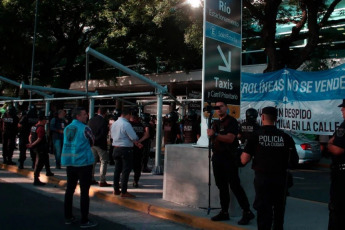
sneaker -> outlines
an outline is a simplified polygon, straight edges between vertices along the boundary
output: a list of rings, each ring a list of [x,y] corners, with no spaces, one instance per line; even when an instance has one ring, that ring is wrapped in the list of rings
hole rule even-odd
[[[221,211],[220,213],[215,216],[214,216],[210,219],[213,221],[219,221],[230,220],[229,215],[229,214],[230,213]]]
[[[73,217],[65,219],[65,224],[68,225],[72,224],[78,221],[77,220],[73,215]]]
[[[83,222],[80,226],[80,228],[90,228],[94,227],[98,225],[98,223],[90,220],[88,222],[84,223]]]
[[[121,193],[121,191],[120,190],[116,190],[112,193],[115,195],[120,195]]]
[[[99,187],[109,187],[113,185],[106,183],[108,182],[100,182],[99,185]]]
[[[121,198],[135,198],[136,196],[127,192],[125,193],[121,193]]]
[[[46,176],[54,176],[54,173],[50,172],[48,172],[47,171]]]
[[[138,188],[139,187],[138,182],[133,182],[133,186],[134,188]]]
[[[255,218],[255,216],[251,211],[247,211],[245,212],[244,210],[243,215],[240,221],[238,221],[238,224],[241,225],[247,225],[250,221],[251,220]]]

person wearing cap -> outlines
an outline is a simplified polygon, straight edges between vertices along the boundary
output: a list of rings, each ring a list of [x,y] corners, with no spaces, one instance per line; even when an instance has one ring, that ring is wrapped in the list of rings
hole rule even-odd
[[[241,124],[240,127],[238,137],[241,142],[242,146],[244,146],[246,145],[249,138],[253,135],[259,130],[260,126],[257,121],[258,114],[257,110],[253,108],[250,108],[246,110],[246,121]]]
[[[328,150],[331,154],[332,158],[331,171],[330,202],[329,203],[329,221],[328,230],[337,230],[344,229],[345,223],[345,182],[344,184],[345,176],[345,156],[344,152],[345,148],[345,99],[343,99],[343,103],[337,106],[341,108],[342,116],[344,120],[341,124],[336,130],[332,137],[328,143]]]
[[[261,121],[263,125],[258,132],[248,139],[248,142],[241,156],[241,161],[244,165],[248,163],[253,156],[252,168],[255,172],[254,186],[256,194],[254,203],[254,207],[257,211],[257,222],[258,230],[264,230],[271,229],[273,224],[273,229],[278,230],[283,229],[285,206],[287,187],[287,171],[288,167],[295,167],[298,163],[298,156],[293,139],[287,134],[276,128],[275,123],[277,119],[278,112],[275,107],[266,107],[262,109]]]
[[[31,149],[36,156],[35,159],[36,160],[34,168],[34,185],[37,186],[45,185],[45,183],[41,182],[39,179],[40,173],[42,169],[45,164],[49,159],[48,151],[47,146],[47,141],[45,131],[45,126],[47,122],[48,118],[42,115],[39,115],[37,124],[36,125],[31,127],[31,130],[29,138],[29,144],[26,146]],[[49,170],[46,168],[48,174],[50,172],[50,168]]]
[[[228,212],[230,201],[230,196],[229,185],[243,211],[243,216],[237,223],[241,225],[247,225],[255,216],[251,211],[249,202],[245,192],[241,185],[238,170],[238,166],[235,154],[239,145],[237,137],[238,133],[238,124],[236,119],[228,115],[227,112],[228,106],[223,102],[217,102],[215,106],[219,107],[216,111],[220,119],[218,121],[214,121],[211,129],[207,129],[207,134],[209,138],[212,138],[212,152],[213,150],[212,161],[213,171],[216,184],[219,190],[221,209],[220,213],[210,219],[213,221],[218,221],[229,220],[229,212]]]

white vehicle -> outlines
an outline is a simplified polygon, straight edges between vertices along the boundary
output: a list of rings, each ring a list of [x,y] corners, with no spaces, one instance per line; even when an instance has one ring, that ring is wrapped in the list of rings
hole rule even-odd
[[[320,147],[320,143],[318,141],[314,141],[309,139],[304,135],[303,134],[289,131],[285,132],[290,135],[293,139],[295,141],[295,145],[299,158],[299,164],[318,162],[319,162],[322,156],[322,155]]]

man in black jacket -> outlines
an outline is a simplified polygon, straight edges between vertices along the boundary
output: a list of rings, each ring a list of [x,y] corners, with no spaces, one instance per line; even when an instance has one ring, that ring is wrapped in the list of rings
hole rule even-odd
[[[94,146],[92,146],[92,151],[94,155],[95,159],[94,166],[93,165],[92,183],[95,184],[96,182],[94,175],[95,167],[98,160],[100,161],[100,179],[99,186],[101,187],[105,187],[112,186],[106,182],[106,178],[107,166],[109,160],[109,156],[107,152],[107,144],[108,126],[108,122],[105,118],[106,114],[107,113],[105,108],[100,108],[98,109],[98,113],[96,116],[89,120],[88,124],[91,129],[93,134],[94,134],[95,138]]]

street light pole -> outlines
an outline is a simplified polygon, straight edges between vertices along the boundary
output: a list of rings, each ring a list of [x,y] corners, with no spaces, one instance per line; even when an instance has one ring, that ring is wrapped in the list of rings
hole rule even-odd
[[[35,13],[34,27],[33,42],[32,55],[31,72],[30,84],[32,87],[33,83],[34,68],[35,58],[35,49],[36,37],[37,25],[38,9],[38,1],[40,0],[36,0]],[[32,99],[32,91],[30,91],[30,99]],[[31,100],[29,103],[29,106],[31,106]]]

